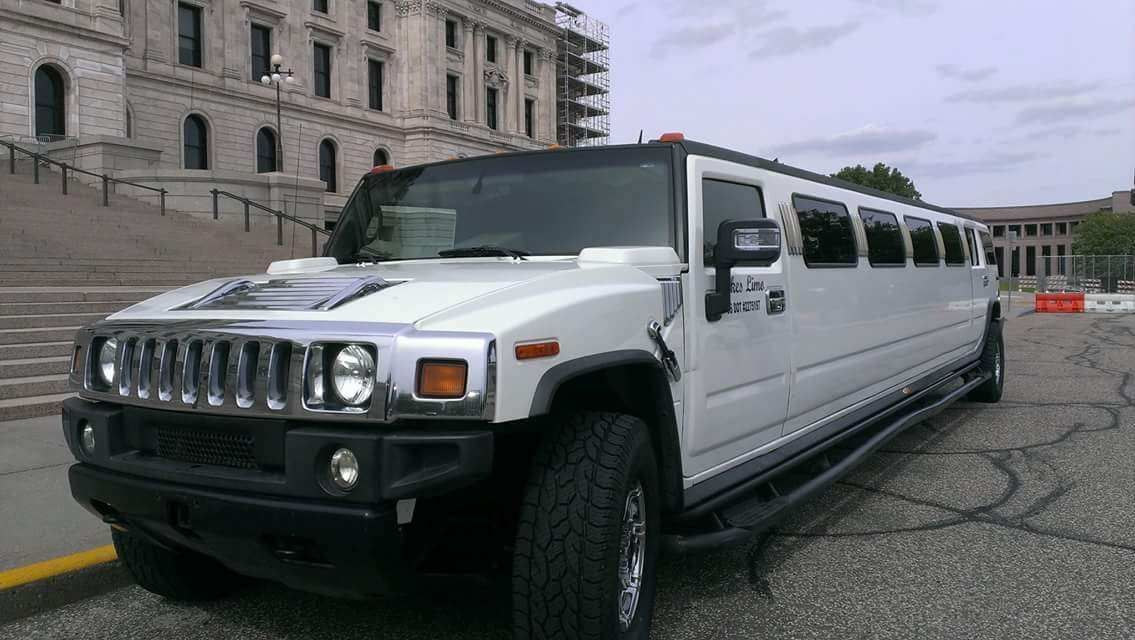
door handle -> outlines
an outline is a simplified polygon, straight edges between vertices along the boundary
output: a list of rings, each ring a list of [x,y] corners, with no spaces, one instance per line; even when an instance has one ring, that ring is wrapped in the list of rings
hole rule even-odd
[[[989,286],[989,282],[990,278],[988,274],[986,274],[982,276],[983,287],[984,286]]]
[[[784,312],[786,308],[786,302],[784,289],[779,288],[770,288],[766,291],[767,301],[767,313],[770,315],[780,314]]]

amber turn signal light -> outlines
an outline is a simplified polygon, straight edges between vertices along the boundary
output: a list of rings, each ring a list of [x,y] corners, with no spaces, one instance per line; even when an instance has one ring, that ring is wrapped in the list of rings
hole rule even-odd
[[[461,398],[465,396],[467,373],[467,364],[463,362],[445,361],[424,361],[419,364],[417,380],[417,396],[425,398],[450,399]]]
[[[560,353],[560,347],[558,341],[545,341],[535,343],[519,344],[515,346],[515,355],[518,360],[523,360],[555,356]]]

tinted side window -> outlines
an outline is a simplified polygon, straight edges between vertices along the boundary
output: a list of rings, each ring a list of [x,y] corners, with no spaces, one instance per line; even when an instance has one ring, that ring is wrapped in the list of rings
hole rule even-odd
[[[993,266],[998,264],[995,253],[993,241],[988,232],[983,231],[979,234],[981,235],[981,240],[985,253],[985,264],[988,266]]]
[[[966,239],[969,247],[970,258],[969,258],[971,266],[977,266],[978,264],[979,247],[977,241],[976,232],[973,228],[966,227],[965,230]]]
[[[947,265],[964,265],[965,261],[964,250],[960,233],[958,228],[955,224],[942,223],[938,223],[939,230],[942,236],[945,250],[945,260]]]
[[[850,215],[844,205],[794,195],[793,204],[797,214],[802,236],[804,260],[807,266],[855,266],[858,260]]]
[[[716,245],[718,227],[724,220],[751,220],[765,217],[761,192],[758,187],[713,179],[703,179],[702,186],[703,210],[703,254],[705,265],[713,264],[713,252]]]
[[[864,225],[867,240],[869,261],[872,266],[883,265],[906,265],[905,245],[896,216],[892,213],[860,208],[860,215]]]
[[[939,261],[936,241],[931,223],[923,219],[906,217],[905,221],[909,230],[912,242],[914,263],[918,265],[937,265]]]

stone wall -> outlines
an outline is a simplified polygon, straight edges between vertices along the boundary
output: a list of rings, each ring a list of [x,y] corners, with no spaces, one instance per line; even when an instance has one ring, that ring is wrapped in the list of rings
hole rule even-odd
[[[0,134],[27,136],[34,135],[33,77],[36,70],[42,64],[52,64],[63,76],[66,94],[66,136],[92,135],[125,136],[125,107],[123,99],[126,75],[123,51],[129,44],[124,35],[122,18],[118,14],[116,0],[65,0],[60,4],[19,0],[0,0]]]

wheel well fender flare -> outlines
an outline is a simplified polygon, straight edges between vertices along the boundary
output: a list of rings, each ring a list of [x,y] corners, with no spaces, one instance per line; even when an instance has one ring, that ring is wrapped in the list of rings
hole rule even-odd
[[[643,417],[649,429],[659,471],[664,511],[675,512],[680,510],[683,496],[680,438],[669,381],[663,365],[652,352],[639,349],[629,349],[590,355],[560,363],[547,370],[539,380],[531,403],[530,414],[533,418],[551,413],[556,403],[557,393],[573,382],[582,382],[585,377],[596,376],[625,367],[643,367],[648,369],[645,382],[650,398],[640,398]]]

